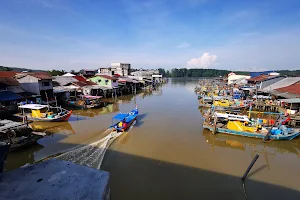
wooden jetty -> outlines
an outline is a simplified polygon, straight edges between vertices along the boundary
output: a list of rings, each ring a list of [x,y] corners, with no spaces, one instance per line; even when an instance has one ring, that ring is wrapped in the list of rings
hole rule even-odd
[[[252,106],[255,110],[264,111],[275,112],[279,112],[281,111],[280,106],[272,104],[268,104],[261,102],[254,102]]]
[[[20,148],[34,143],[45,135],[45,133],[37,132],[35,132],[30,128],[28,123],[22,123],[9,120],[0,120],[0,142],[6,143],[10,144],[10,151],[13,151]]]

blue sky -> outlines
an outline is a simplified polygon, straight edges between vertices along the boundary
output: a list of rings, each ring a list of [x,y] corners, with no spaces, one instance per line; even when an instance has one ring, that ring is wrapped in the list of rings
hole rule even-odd
[[[235,70],[300,69],[300,0],[234,0],[230,1],[220,0],[150,0],[146,1],[136,0],[0,0],[0,65],[22,67],[37,69],[63,69],[67,70],[87,68],[93,69],[98,67],[109,66],[111,62],[130,62],[134,68],[157,68],[162,67],[167,69],[184,67],[193,68],[211,68]]]

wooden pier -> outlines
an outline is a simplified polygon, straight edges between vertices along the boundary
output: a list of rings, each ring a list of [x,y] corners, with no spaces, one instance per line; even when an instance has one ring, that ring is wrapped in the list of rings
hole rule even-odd
[[[252,107],[255,110],[262,111],[275,112],[279,112],[283,110],[279,108],[281,108],[281,107],[277,105],[270,104],[266,104],[261,102],[255,102]]]
[[[29,127],[28,123],[22,123],[9,120],[0,120],[0,142],[4,142],[5,143],[10,144],[10,151],[13,151],[22,147],[33,144],[34,143],[39,139],[41,139],[44,135],[45,137],[45,133],[39,132],[35,132]]]

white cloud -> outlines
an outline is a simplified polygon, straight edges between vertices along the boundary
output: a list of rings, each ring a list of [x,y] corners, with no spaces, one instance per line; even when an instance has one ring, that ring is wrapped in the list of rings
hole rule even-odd
[[[187,65],[192,68],[208,68],[216,64],[217,60],[217,56],[206,52],[207,53],[203,53],[203,55],[197,58],[192,58],[192,59],[188,61]]]
[[[181,44],[175,47],[179,48],[185,48],[190,47],[190,44],[185,42]]]

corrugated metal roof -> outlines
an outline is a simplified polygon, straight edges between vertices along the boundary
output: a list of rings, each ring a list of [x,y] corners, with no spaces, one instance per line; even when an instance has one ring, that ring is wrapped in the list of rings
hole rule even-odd
[[[287,99],[289,98],[293,98],[300,97],[300,95],[293,94],[286,92],[281,92],[275,90],[271,91],[272,96],[273,95],[280,96],[284,98],[288,98]]]
[[[0,77],[14,77],[17,73],[18,72],[12,71],[0,71]]]
[[[117,80],[119,79],[108,75],[95,75],[106,79],[113,80]]]
[[[10,91],[3,91],[5,92],[0,92],[0,101],[10,101],[19,99],[23,98],[23,97],[14,93]]]
[[[85,77],[81,76],[75,76],[74,78],[78,80],[78,82],[74,83],[77,85],[81,87],[91,85],[92,86],[93,85],[97,85],[97,84],[93,82],[86,79]]]
[[[265,92],[269,92],[276,89],[289,86],[296,83],[300,81],[300,77],[289,77],[285,78],[277,82],[266,87],[262,89]]]
[[[291,99],[288,99],[280,100],[287,103],[300,103],[300,98],[289,98]]]
[[[271,75],[265,75],[264,74],[248,79],[248,81],[252,81],[257,82],[263,81],[274,78],[274,77],[278,77],[277,76]]]
[[[2,83],[9,86],[18,86],[19,84],[19,82],[13,78],[11,77],[0,77],[0,83]]]
[[[294,84],[286,87],[282,87],[277,89],[276,90],[283,93],[286,92],[293,94],[295,94],[300,95],[300,82],[298,82]]]
[[[34,72],[30,73],[24,73],[30,75],[43,80],[44,79],[49,80],[47,79],[52,79],[52,76],[47,72]]]
[[[75,78],[71,76],[55,76],[54,79],[54,81],[58,82],[60,86],[64,86],[70,83],[77,82],[79,81]]]
[[[273,71],[264,71],[260,72],[250,72],[251,79],[252,77],[256,77],[262,75],[262,74],[267,75],[272,72],[275,72]]]

